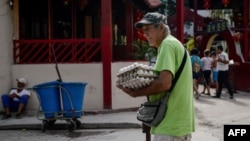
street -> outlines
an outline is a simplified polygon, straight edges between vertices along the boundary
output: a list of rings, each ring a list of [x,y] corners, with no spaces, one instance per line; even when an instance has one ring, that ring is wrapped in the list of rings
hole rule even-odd
[[[21,141],[126,141],[131,140],[131,141],[135,140],[140,141],[144,141],[145,139],[144,134],[141,133],[141,129],[101,129],[97,130],[78,130],[70,133],[65,130],[61,130],[47,131],[45,133],[41,133],[41,131],[39,130],[2,130],[0,133],[1,141],[12,141],[16,140]]]
[[[243,124],[245,125],[250,123],[250,94],[246,92],[239,92],[235,94],[235,99],[229,99],[229,95],[224,90],[220,99],[215,98],[205,95],[200,96],[199,100],[194,99],[195,105],[196,127],[196,131],[192,135],[192,141],[223,141],[223,137],[224,125],[227,124],[232,125]],[[47,130],[44,134],[37,128],[33,130],[29,129],[9,130],[1,130],[0,135],[1,141],[10,141],[14,140],[23,141],[52,141],[56,140],[65,141],[129,141],[127,140],[136,141],[145,141],[146,138],[144,133],[142,133],[142,129],[137,127],[129,128],[113,128],[117,126],[112,125],[111,128],[104,128],[100,129],[96,125],[97,129],[86,129],[76,130],[70,133],[68,130]],[[123,123],[127,124],[131,122],[136,122],[135,112],[122,112],[120,113],[103,114],[91,115],[87,115],[83,117],[86,123],[95,123],[100,126],[100,124],[105,123],[115,124],[116,123]],[[18,120],[12,119],[4,122],[18,122]],[[30,121],[38,122],[32,117],[26,117],[33,119]],[[212,90],[211,95],[215,92]],[[5,124],[1,123],[3,125]]]

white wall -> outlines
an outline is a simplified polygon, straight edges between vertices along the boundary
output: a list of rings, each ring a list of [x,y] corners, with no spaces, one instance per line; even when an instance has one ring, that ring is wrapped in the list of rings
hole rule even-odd
[[[84,103],[83,110],[103,110],[103,86],[102,63],[91,63],[89,64],[59,64],[58,66],[63,82],[84,82],[88,83],[85,90]],[[28,80],[27,87],[31,88],[35,85],[56,80],[59,79],[54,64],[42,64],[38,65],[12,65],[12,87],[16,87],[16,82],[15,78],[24,77]],[[132,108],[137,107],[146,99],[145,97],[137,98],[133,98],[127,95],[120,90],[116,88],[116,78],[117,80],[116,74],[122,66],[123,67],[131,64],[134,62],[119,62],[112,64],[112,109],[117,109]],[[40,102],[38,100],[36,92],[32,90],[32,95],[29,101],[27,108],[28,111],[34,111],[38,110]],[[4,110],[3,109],[2,104],[0,107],[0,111]]]
[[[84,82],[88,83],[85,90],[85,94],[84,99],[85,97],[84,105],[83,109],[102,109],[103,102],[103,98],[102,89],[103,89],[102,82],[102,65],[100,64],[94,63],[96,64],[62,64],[64,65],[59,64],[58,66],[63,82]],[[12,85],[14,87],[16,86],[16,82],[15,78],[24,77],[28,80],[27,88],[31,88],[35,85],[56,80],[58,79],[58,76],[55,67],[55,65],[51,64],[47,64],[45,65],[13,65],[12,68],[12,72],[13,76]],[[27,107],[27,110],[37,110],[40,102],[38,100],[36,92],[32,90],[32,95],[29,101],[29,103]],[[2,111],[2,104],[1,106],[0,105]]]
[[[8,0],[0,0],[0,93],[7,91],[11,84],[11,76],[12,78],[11,71],[11,65],[13,61],[12,56],[13,52],[12,48],[13,46],[12,42],[13,34],[13,26],[11,11],[9,6],[7,3]]]

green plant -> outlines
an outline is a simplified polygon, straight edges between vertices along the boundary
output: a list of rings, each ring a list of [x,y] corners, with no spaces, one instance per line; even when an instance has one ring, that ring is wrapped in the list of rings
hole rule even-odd
[[[135,40],[132,45],[134,50],[133,54],[134,58],[134,59],[141,60],[149,60],[151,58],[156,56],[157,54],[157,50],[154,48],[149,46],[147,42],[142,40],[138,40],[140,39],[136,40]]]

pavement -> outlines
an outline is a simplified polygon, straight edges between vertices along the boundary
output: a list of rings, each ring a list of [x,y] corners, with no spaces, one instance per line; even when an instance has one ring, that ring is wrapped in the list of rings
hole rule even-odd
[[[241,91],[237,91],[234,95],[234,99],[229,99],[229,95],[224,91],[221,98],[213,98],[209,96],[205,95],[201,95],[199,99],[194,99],[195,101],[196,131],[191,135],[193,136],[192,141],[223,141],[224,124],[250,124],[250,93]],[[136,110],[132,108],[128,110],[115,110],[93,111],[86,111],[82,117],[77,119],[81,122],[81,129],[122,129],[141,128],[141,123],[136,118]],[[0,130],[18,130],[20,129],[41,130],[43,118],[37,117],[37,114],[35,112],[26,114],[20,119],[16,119],[14,115],[9,119],[5,120],[0,120]],[[66,125],[66,119],[58,118],[54,126],[52,126],[56,129],[66,129],[65,123]],[[213,95],[214,91],[212,88],[211,92]]]
[[[128,128],[141,128],[141,125],[139,121],[137,121],[135,116],[136,112],[134,111],[123,110],[115,111],[115,112],[111,110],[109,111],[105,110],[107,111],[93,111],[89,114],[88,112],[79,118],[77,118],[81,123],[81,129],[98,129],[117,128],[121,128],[119,129]],[[3,120],[0,120],[0,130],[6,130],[27,129],[32,129],[34,130],[41,129],[43,123],[44,117],[39,116],[32,114],[28,115],[28,114],[23,115],[21,119],[17,119],[15,118],[15,114],[13,114],[11,118]],[[56,119],[56,123],[54,124],[53,128],[58,129],[65,129],[67,123],[67,119],[72,119],[70,118],[57,117]]]

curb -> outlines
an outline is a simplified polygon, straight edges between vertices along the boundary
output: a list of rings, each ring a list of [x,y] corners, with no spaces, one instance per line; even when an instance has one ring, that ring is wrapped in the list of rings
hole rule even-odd
[[[133,107],[131,108],[117,109],[113,109],[101,110],[97,111],[99,110],[93,111],[94,110],[90,111],[85,110],[82,112],[86,115],[90,115],[105,114],[109,114],[113,113],[126,112],[137,111],[139,107]]]
[[[137,128],[141,128],[143,127],[139,124],[135,123],[83,123],[79,129],[122,129]],[[0,126],[0,130],[41,130],[42,128],[42,124],[24,124],[20,125],[14,124],[12,125],[4,125]],[[48,130],[67,130],[67,124],[65,123],[60,123],[56,124]]]
[[[135,123],[130,123],[126,122],[124,123],[118,122],[120,123],[115,123],[111,122],[113,123],[81,123],[81,127],[78,129],[119,129],[138,128],[142,128],[141,124]],[[44,123],[40,122],[42,123],[26,124],[14,124],[4,125],[0,125],[0,130],[41,130],[42,128],[42,124]],[[84,115],[93,115],[106,114],[124,112],[135,111],[139,108],[137,107],[133,107],[135,108],[116,109],[99,110],[93,111],[83,111]],[[67,123],[55,123],[51,129],[56,130],[67,130]]]

